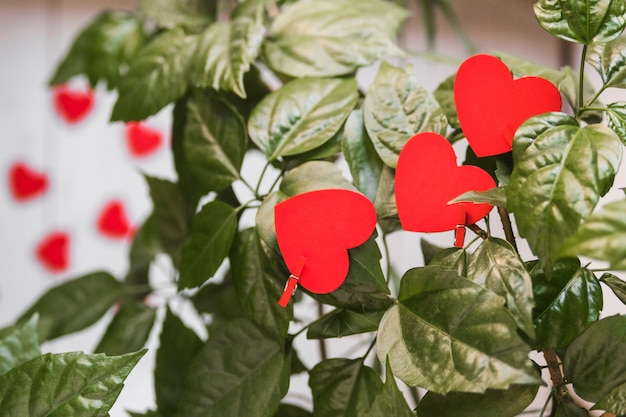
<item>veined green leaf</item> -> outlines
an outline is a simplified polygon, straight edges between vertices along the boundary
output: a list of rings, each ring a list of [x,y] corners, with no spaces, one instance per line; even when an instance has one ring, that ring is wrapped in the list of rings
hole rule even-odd
[[[553,84],[558,87],[565,76],[565,74],[561,71],[548,67],[531,62],[523,58],[499,51],[494,53],[494,55],[501,59],[514,75],[518,77],[534,76],[543,78],[549,81]]]
[[[434,92],[433,94],[445,115],[450,126],[455,129],[460,129],[454,96],[454,87],[455,73],[441,83]]]
[[[541,26],[547,31],[553,35],[566,40],[588,45],[611,41],[621,34],[626,24],[626,6],[622,0],[562,0],[558,1],[548,0],[538,0],[534,6],[535,14]]]
[[[323,316],[310,325],[307,334],[307,339],[314,339],[337,338],[352,335],[376,331],[385,311],[377,311],[366,313],[359,313],[354,311],[338,308]]]
[[[17,325],[2,331],[0,335],[0,377],[10,370],[40,355],[37,328],[38,315],[34,314],[28,321],[21,325]]]
[[[601,43],[594,45],[588,49],[586,57],[587,62],[595,68],[602,80],[605,88],[611,87],[626,88],[626,37],[619,37],[607,43]]]
[[[177,100],[183,96],[188,86],[189,71],[197,41],[197,35],[188,35],[181,29],[173,29],[160,35],[151,42],[141,49],[129,65],[128,71],[120,80],[118,84],[118,98],[112,110],[111,121],[121,121],[142,120],[156,113],[168,104]]]
[[[280,191],[276,191],[269,194],[264,200],[258,210],[255,219],[257,233],[263,242],[271,249],[279,253],[279,248],[276,238],[274,216],[274,207],[282,201],[289,197]]]
[[[39,416],[62,417],[81,417],[86,416],[105,417],[122,389],[124,380],[147,350],[116,357],[108,357],[102,354],[89,355],[79,352],[41,355],[0,376],[0,417],[34,417]]]
[[[622,415],[626,414],[626,382],[614,388],[609,394],[608,394],[592,407],[592,410],[603,410],[608,411],[616,415]]]
[[[352,78],[342,79],[307,78],[292,80],[264,98],[252,111],[248,124],[250,138],[267,156],[271,162],[280,156],[293,155],[309,151],[323,144],[334,136],[340,128],[357,102],[358,96],[356,81]]]
[[[147,341],[156,318],[156,310],[141,301],[130,300],[122,303],[97,346],[94,350],[94,353],[103,353],[109,356],[115,356],[137,351],[143,348]]]
[[[412,68],[400,68],[392,66],[386,62],[382,62],[376,77],[366,95],[363,107],[364,124],[377,152],[386,165],[395,168],[400,151],[409,138],[419,132],[430,131],[444,135],[447,128],[446,116],[433,96],[420,86],[412,75]]]
[[[157,21],[159,26],[170,29],[179,26],[187,27],[195,29],[205,26],[215,20],[217,12],[217,2],[198,0],[140,0],[141,11],[148,17]]]
[[[520,234],[528,240],[531,247],[537,254],[543,266],[548,269],[557,256],[565,239],[577,231],[581,221],[590,214],[601,196],[607,192],[612,184],[622,156],[622,145],[616,135],[609,129],[600,125],[580,127],[575,119],[563,113],[551,113],[530,118],[518,129],[514,138],[513,147],[514,166],[507,192],[507,205],[515,215]]]
[[[371,64],[385,57],[405,54],[393,41],[401,23],[409,16],[407,12],[391,3],[378,0],[314,0],[295,3],[285,8],[272,23],[268,36],[263,45],[263,55],[269,66],[276,71],[293,77],[334,76],[352,73],[359,67]]]
[[[463,248],[452,247],[443,249],[432,258],[428,265],[433,266],[437,266],[443,270],[454,271],[460,276],[467,276],[469,260],[467,251]]]
[[[452,204],[460,202],[470,202],[478,204],[486,203],[494,206],[506,208],[506,204],[507,200],[506,195],[507,191],[507,187],[495,187],[483,192],[471,191],[466,192],[448,202]]]
[[[626,102],[618,102],[616,103],[612,103],[608,105],[606,111],[608,119],[608,124],[611,129],[618,135],[622,143],[626,145]]]
[[[453,391],[481,393],[488,389],[506,389],[513,384],[524,384],[539,385],[541,381],[527,358],[530,349],[517,335],[515,323],[503,305],[504,299],[451,271],[429,266],[409,270],[402,279],[397,306],[391,308],[381,323],[377,340],[377,351],[380,360],[388,356],[393,373],[411,386],[419,386],[441,394]]]
[[[422,238],[420,241],[420,247],[422,251],[424,263],[426,265],[430,265],[433,259],[438,254],[446,248],[438,246]],[[459,274],[463,276],[465,274],[461,273]]]
[[[563,66],[560,71],[564,74],[564,77],[557,86],[559,90],[566,99],[572,108],[576,109],[579,106],[578,101],[580,78],[580,73],[568,66]],[[592,124],[596,124],[602,121],[604,116],[604,111],[593,109],[595,110],[586,110],[581,115],[581,119],[587,123]],[[588,103],[597,93],[596,88],[585,74],[583,81],[583,102]],[[595,109],[603,106],[600,100],[597,97],[593,105]]]
[[[355,187],[344,177],[340,169],[333,163],[322,161],[312,161],[303,164],[289,172],[283,179],[280,185],[280,192],[289,197],[311,191],[329,188],[350,190],[357,191]]]
[[[415,412],[410,409],[402,393],[397,386],[388,360],[386,366],[386,380],[381,391],[376,397],[370,409],[365,415],[365,417],[415,417]]]
[[[310,371],[309,382],[313,395],[314,416],[319,417],[361,417],[369,410],[383,387],[382,382],[374,370],[364,365],[361,359],[334,358],[320,362]]]
[[[604,273],[600,279],[600,281],[608,286],[622,303],[626,304],[626,281],[625,281],[614,275],[609,273]]]
[[[38,333],[39,341],[43,342],[87,328],[100,319],[118,300],[123,293],[123,288],[120,282],[108,273],[104,272],[94,272],[53,287],[45,293],[18,319],[18,323],[24,323],[32,317],[34,313],[39,313],[38,326]]]
[[[210,283],[202,286],[195,295],[191,299],[196,309],[199,313],[203,313],[210,314],[212,319],[210,329],[218,327],[223,324],[228,324],[232,319],[243,318],[247,316],[240,305],[234,286],[231,272],[229,271],[225,276],[222,282],[218,283]]]
[[[288,390],[291,359],[289,353],[285,352],[283,344],[268,336],[258,327],[250,321],[243,319],[230,322],[228,326],[217,328],[192,361],[185,381],[176,416],[181,417],[237,417],[241,416],[256,417],[272,417],[277,410],[281,399]]]

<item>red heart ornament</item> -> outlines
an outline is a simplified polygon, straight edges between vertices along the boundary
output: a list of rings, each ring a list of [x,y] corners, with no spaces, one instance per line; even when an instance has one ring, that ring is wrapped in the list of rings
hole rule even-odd
[[[37,245],[35,251],[36,257],[45,268],[51,272],[58,273],[65,271],[69,265],[69,252],[70,238],[68,234],[64,232],[56,231],[58,232],[53,232],[43,238]]]
[[[449,201],[468,191],[484,191],[495,187],[495,182],[489,174],[480,168],[473,166],[457,166],[456,157],[452,145],[443,137],[431,131],[414,135],[405,145],[400,154],[396,168],[395,187],[396,204],[403,229],[418,232],[439,232],[452,230],[462,225],[471,225],[487,215],[492,208],[492,205],[467,203],[448,204]]]
[[[92,90],[88,89],[84,91],[74,90],[65,85],[62,85],[54,89],[53,97],[54,105],[60,117],[66,122],[70,124],[76,124],[85,118],[89,113],[93,107],[94,99]]]
[[[18,201],[24,201],[32,199],[45,193],[48,187],[48,178],[46,174],[35,171],[22,162],[16,162],[9,168],[9,189],[14,199]]]
[[[340,287],[347,275],[349,267],[348,249],[361,245],[372,235],[376,224],[376,212],[371,202],[364,196],[356,192],[342,189],[327,189],[304,193],[290,198],[275,206],[275,218],[276,236],[280,250],[287,266],[300,285],[312,292],[322,294],[331,292]]]
[[[128,122],[125,127],[125,133],[127,145],[130,153],[136,157],[141,157],[148,156],[159,148],[163,142],[161,132],[148,126],[142,122]]]
[[[122,239],[130,235],[132,229],[125,209],[123,203],[118,200],[112,200],[104,206],[99,215],[97,221],[97,229],[104,236],[115,239]]]
[[[469,58],[459,67],[454,84],[454,94],[459,123],[470,145],[477,156],[481,157],[500,154],[511,151],[514,134],[521,124],[529,118],[547,112],[560,111],[562,103],[559,91],[553,84],[543,78],[530,76],[514,80],[508,67],[498,58],[487,55],[477,55]]]

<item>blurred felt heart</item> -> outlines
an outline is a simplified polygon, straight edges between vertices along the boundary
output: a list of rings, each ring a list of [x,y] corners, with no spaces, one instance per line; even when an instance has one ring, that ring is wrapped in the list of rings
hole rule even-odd
[[[44,194],[48,188],[49,182],[46,174],[35,171],[23,162],[16,162],[9,168],[8,179],[9,190],[14,199],[18,201],[24,201],[29,200]]]
[[[125,133],[127,146],[131,155],[135,157],[144,157],[153,153],[161,147],[163,141],[161,132],[149,126],[142,122],[128,122],[125,127]]]
[[[59,273],[65,271],[69,266],[70,241],[70,237],[67,233],[60,231],[56,231],[45,236],[40,240],[35,249],[35,255],[40,264],[49,271],[55,273]]]
[[[493,207],[487,204],[460,203],[448,204],[449,201],[468,191],[485,191],[496,186],[495,182],[487,172],[475,166],[457,166],[456,157],[452,145],[443,137],[435,133],[427,132],[415,135],[406,143],[400,154],[397,166],[395,183],[396,202],[398,213],[403,229],[418,232],[440,232],[454,229],[459,223],[467,225],[473,224],[488,214]]]
[[[81,121],[89,114],[93,107],[94,103],[94,98],[93,93],[90,89],[82,90],[75,90],[65,85],[60,86],[55,88],[53,92],[53,98],[54,106],[59,116],[66,122],[70,124],[75,124]]]
[[[530,76],[514,80],[508,67],[498,58],[487,55],[477,55],[467,59],[459,68],[454,83],[454,94],[459,123],[471,147],[477,156],[481,157],[500,154],[511,151],[513,138],[520,125],[530,117],[544,113],[561,110],[561,97],[557,88],[551,83],[543,78]]]
[[[123,239],[130,235],[132,230],[125,207],[121,201],[117,200],[112,200],[103,207],[100,212],[97,219],[97,229],[103,236],[115,239]]]

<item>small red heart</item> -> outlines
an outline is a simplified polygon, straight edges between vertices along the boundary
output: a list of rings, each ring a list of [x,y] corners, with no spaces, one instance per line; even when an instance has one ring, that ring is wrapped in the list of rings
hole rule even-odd
[[[88,89],[84,91],[73,90],[64,84],[54,89],[53,98],[54,104],[58,114],[65,121],[70,124],[75,124],[84,119],[89,113],[93,107],[94,99],[92,90]]]
[[[126,140],[128,148],[131,154],[136,157],[144,157],[156,151],[161,145],[163,141],[161,132],[148,126],[142,122],[128,122],[125,127]]]
[[[132,230],[126,211],[122,202],[118,200],[112,200],[104,206],[99,215],[97,221],[97,229],[104,236],[115,239],[122,239],[130,235]]]
[[[511,151],[514,134],[521,124],[529,118],[543,113],[561,110],[561,97],[557,88],[551,83],[543,78],[530,76],[514,80],[508,67],[498,58],[488,55],[477,55],[467,59],[459,68],[454,82],[454,94],[459,123],[470,145],[477,156],[481,157],[505,153]]]
[[[43,238],[37,245],[35,251],[36,257],[43,266],[51,272],[58,273],[65,271],[69,265],[69,253],[70,237],[66,232],[53,232]]]
[[[460,203],[448,204],[449,201],[468,191],[484,191],[495,187],[495,182],[487,172],[475,166],[457,166],[456,157],[453,147],[444,137],[432,132],[425,132],[413,136],[405,145],[400,154],[396,169],[395,186],[396,202],[398,213],[403,229],[418,232],[441,232],[455,229],[459,224],[471,225],[488,214],[493,206],[486,204]],[[465,213],[465,222],[462,221]]]
[[[340,287],[347,275],[349,267],[348,249],[361,245],[372,235],[376,224],[376,212],[371,202],[364,196],[356,192],[342,189],[327,189],[308,192],[290,198],[275,206],[275,219],[276,235],[279,247],[286,264],[292,274],[299,277],[298,284],[312,292],[322,294],[331,292]],[[301,256],[306,259],[302,271],[298,271]]]
[[[45,193],[48,187],[48,178],[46,174],[34,171],[23,162],[16,162],[9,168],[9,188],[11,193],[15,200],[20,201],[25,201],[41,195]]]

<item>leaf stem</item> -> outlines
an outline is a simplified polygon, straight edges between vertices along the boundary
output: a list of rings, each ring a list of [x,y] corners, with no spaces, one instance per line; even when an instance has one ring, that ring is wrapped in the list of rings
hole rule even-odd
[[[260,187],[263,179],[269,166],[270,166],[271,162],[268,160],[264,166],[261,172],[256,186],[254,192],[255,196],[258,196],[259,194]]]
[[[578,99],[578,107],[576,113],[579,117],[584,106],[584,77],[585,65],[588,45],[583,45],[583,49],[582,49],[580,65],[579,74]]]
[[[543,417],[547,408],[553,397],[551,394],[549,395],[548,395],[544,404],[539,415],[539,417]]]
[[[256,200],[260,200],[260,199],[254,188],[242,177],[240,175],[240,179],[245,186],[252,192],[255,197]]]
[[[518,252],[518,247],[517,249],[516,241],[511,222],[509,213],[507,209],[503,207],[498,207],[498,213],[500,217],[505,235],[506,240],[512,245],[516,252]]]
[[[382,239],[383,245],[383,249],[386,261],[386,283],[389,284],[391,277],[391,269],[390,254],[387,239],[387,234],[383,232],[382,233],[383,237]]]
[[[327,348],[325,338],[324,340],[323,338],[318,340],[318,344],[320,356],[322,361],[326,360],[328,356],[327,355]],[[323,305],[320,301],[316,301],[317,304],[318,316],[320,318],[324,316]]]

